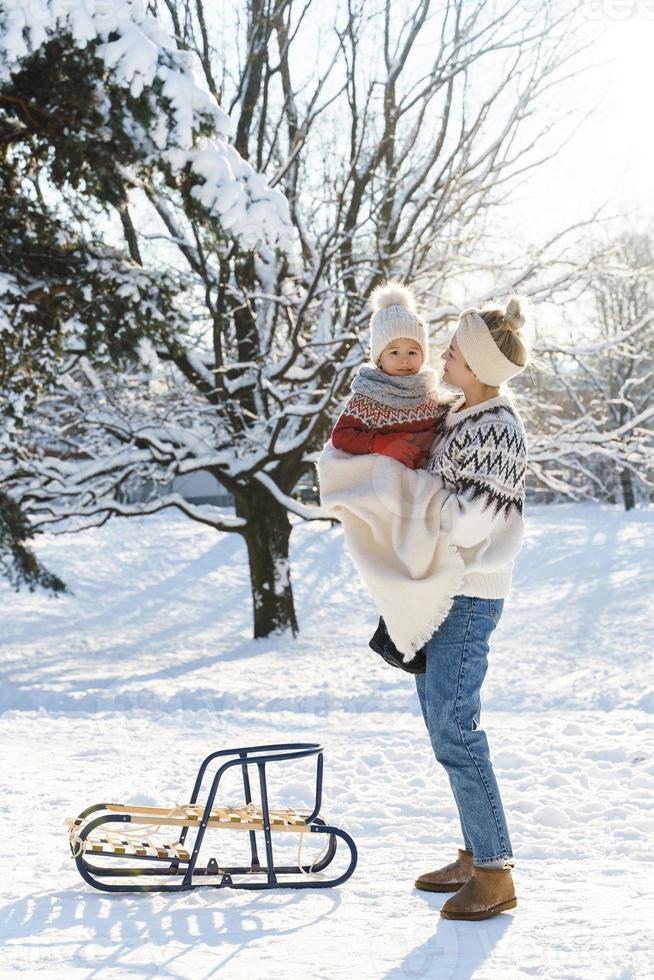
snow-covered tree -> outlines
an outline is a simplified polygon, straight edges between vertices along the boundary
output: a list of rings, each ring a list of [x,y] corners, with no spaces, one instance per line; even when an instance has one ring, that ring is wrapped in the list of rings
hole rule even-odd
[[[156,12],[169,20],[170,35],[140,3],[129,2],[94,13],[45,0],[30,21],[20,0],[9,0],[0,28],[0,103],[6,160],[16,171],[20,194],[59,214],[86,245],[98,247],[109,236],[101,217],[118,217],[125,276],[144,272],[143,287],[134,287],[135,332],[116,358],[101,329],[97,344],[89,344],[85,321],[95,293],[70,318],[62,368],[25,427],[20,451],[5,467],[5,480],[35,528],[79,526],[174,505],[207,525],[242,534],[249,551],[256,637],[296,625],[288,565],[289,511],[309,520],[328,516],[293,499],[293,489],[328,434],[355,367],[366,355],[367,294],[389,274],[411,280],[437,332],[458,310],[448,294],[453,279],[493,268],[482,234],[518,180],[557,149],[548,138],[557,120],[546,113],[549,92],[565,75],[575,51],[571,14],[561,5],[418,0],[412,6],[352,0],[328,8],[311,0],[259,0],[214,6],[170,0]],[[235,497],[235,516],[190,505],[177,494],[129,505],[121,492],[130,478],[151,476],[161,481],[202,469],[210,471]],[[502,286],[544,295],[562,285],[559,275],[544,283],[542,270],[553,249],[502,269]],[[177,296],[146,300],[165,273],[176,283]],[[140,335],[140,314],[152,306],[153,333]],[[535,132],[530,119],[536,107],[543,113]]]
[[[249,252],[257,243],[281,254],[292,238],[287,202],[226,140],[232,123],[209,91],[195,78],[191,54],[179,48],[141,3],[123,3],[92,11],[55,1],[34,7],[12,0],[0,13],[0,139],[2,147],[2,253],[0,257],[0,340],[1,344],[4,478],[13,495],[2,494],[2,562],[11,579],[57,587],[58,579],[44,572],[40,580],[23,545],[26,537],[56,515],[44,492],[35,503],[33,474],[44,474],[69,515],[81,503],[55,472],[68,458],[87,459],[94,449],[85,442],[87,421],[83,415],[67,430],[42,424],[48,395],[75,404],[69,394],[78,361],[96,378],[144,360],[151,366],[154,346],[176,366],[180,380],[207,392],[206,372],[194,355],[191,280],[172,264],[143,260],[127,197],[136,183],[146,184],[161,206],[184,214],[187,230],[202,224],[211,247]],[[118,214],[127,247],[122,251],[107,246],[97,220],[100,209]],[[200,248],[193,248],[199,261],[206,262]]]
[[[615,500],[621,496],[626,510],[635,507],[637,490],[648,500],[654,488],[654,400],[651,393],[654,374],[654,254],[649,234],[629,230],[595,246],[593,261],[586,266],[584,294],[574,308],[576,315],[569,344],[540,343],[537,352],[550,370],[528,378],[529,396],[525,387],[526,410],[534,433],[530,451],[530,473],[533,485],[563,496]]]
[[[0,453],[8,460],[30,459],[31,450],[18,452],[27,434],[26,423],[42,395],[56,384],[69,341],[82,346],[90,359],[116,365],[129,363],[145,340],[156,342],[184,327],[183,314],[174,312],[178,285],[168,274],[147,272],[114,250],[82,241],[38,201],[20,194],[19,160],[6,156],[0,175],[3,207],[0,211],[0,239],[3,243],[0,276],[0,404],[3,422],[0,438]],[[42,569],[26,542],[35,532],[17,504],[4,492],[0,498],[0,568],[17,588],[21,583],[60,591],[64,584],[55,576]]]
[[[619,429],[632,421],[652,418],[654,375],[654,249],[651,237],[643,233],[629,232],[621,235],[613,242],[606,270],[593,279],[592,290],[595,314],[603,344],[592,359],[590,365],[596,410],[604,416],[612,427]],[[643,421],[639,426],[640,443],[626,460],[618,454],[609,470],[606,466],[607,480],[617,478],[625,509],[632,509],[636,502],[636,486],[646,490],[650,497],[654,488],[654,436],[651,423],[647,428]]]

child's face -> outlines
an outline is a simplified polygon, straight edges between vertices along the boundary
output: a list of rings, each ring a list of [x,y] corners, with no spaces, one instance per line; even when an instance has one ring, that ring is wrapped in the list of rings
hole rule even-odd
[[[399,338],[388,344],[384,349],[380,357],[381,370],[390,375],[409,375],[418,373],[423,363],[423,357],[420,345],[414,340],[407,338]]]

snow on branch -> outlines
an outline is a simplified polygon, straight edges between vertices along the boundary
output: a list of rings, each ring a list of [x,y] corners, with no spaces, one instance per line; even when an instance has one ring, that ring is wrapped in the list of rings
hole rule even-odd
[[[197,58],[193,51],[179,49],[141,0],[126,0],[98,5],[69,3],[64,0],[44,0],[33,4],[18,0],[5,0],[0,29],[0,87],[11,84],[11,76],[55,38],[65,45],[72,43],[86,54],[89,48],[102,63],[106,74],[98,91],[97,110],[103,115],[105,126],[94,127],[90,138],[111,140],[112,104],[103,88],[113,86],[124,94],[122,130],[131,140],[142,169],[163,164],[178,176],[192,174],[190,196],[220,223],[221,228],[247,249],[262,241],[286,251],[295,239],[286,198],[227,142],[232,122],[211,93],[196,77]],[[142,103],[138,115],[128,108],[127,96]],[[147,122],[140,120],[141,111],[146,114]]]
[[[36,505],[32,510],[33,517],[32,526],[39,529],[51,524],[61,523],[72,518],[86,519],[97,517],[102,524],[109,515],[128,517],[149,515],[169,507],[175,507],[194,520],[221,531],[229,532],[243,530],[247,525],[247,521],[243,518],[226,515],[218,508],[210,505],[195,506],[176,492],[153,500],[139,503],[122,503],[113,498],[99,499],[93,504],[82,506],[76,505],[69,510],[53,501],[49,501],[42,512]],[[93,525],[86,523],[87,527]]]
[[[324,508],[316,506],[306,506],[294,498],[282,492],[272,478],[267,474],[259,471],[255,475],[255,479],[268,489],[272,496],[289,511],[307,520],[335,520],[335,516]]]

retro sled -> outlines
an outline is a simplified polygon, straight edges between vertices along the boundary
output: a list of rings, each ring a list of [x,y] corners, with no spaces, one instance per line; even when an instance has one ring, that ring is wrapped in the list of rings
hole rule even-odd
[[[77,818],[68,820],[70,848],[80,874],[88,883],[101,890],[115,892],[143,892],[184,891],[200,886],[254,889],[332,887],[343,883],[353,874],[357,861],[355,841],[345,832],[327,824],[319,815],[322,798],[323,750],[321,744],[297,742],[265,745],[216,751],[205,758],[199,769],[189,803],[171,808],[109,803],[88,806]],[[315,807],[310,814],[299,814],[291,808],[281,810],[269,808],[265,765],[313,755],[317,756]],[[251,858],[249,866],[231,866],[213,855],[202,864],[199,856],[225,843],[224,835],[216,835],[215,830],[240,830],[249,832]],[[232,766],[241,766],[245,803],[237,806],[216,806],[215,802],[222,775]],[[273,853],[273,836],[278,833],[299,833],[297,866],[276,866]],[[349,850],[349,864],[345,871],[335,877],[323,877],[321,873],[334,859],[338,838],[345,842]],[[326,836],[325,845],[311,865],[302,865],[301,852],[304,835],[309,833]],[[212,778],[206,800],[200,804],[198,799],[210,762],[224,758]],[[253,803],[249,768],[257,766],[261,805]],[[262,833],[266,864],[260,862],[256,838]],[[136,878],[163,878],[156,882],[135,882]],[[115,883],[104,879],[124,879]]]

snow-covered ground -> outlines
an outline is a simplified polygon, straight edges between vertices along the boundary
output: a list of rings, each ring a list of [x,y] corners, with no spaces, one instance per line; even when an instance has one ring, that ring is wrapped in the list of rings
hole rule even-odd
[[[414,877],[454,858],[462,840],[446,774],[435,765],[411,677],[385,665],[366,647],[377,617],[345,551],[340,527],[298,524],[292,536],[293,580],[302,634],[253,642],[245,549],[237,535],[221,535],[173,514],[123,521],[80,534],[39,539],[38,554],[74,588],[74,595],[57,599],[0,588],[2,614],[0,811],[3,818],[0,976],[51,974],[56,977],[377,978],[630,978],[651,976],[654,812],[652,649],[654,638],[654,510],[627,515],[609,507],[568,505],[528,509],[527,538],[493,646],[482,698],[482,716],[504,801],[515,854],[516,910],[477,923],[446,921],[437,914],[446,896],[415,891]],[[81,879],[68,853],[65,820],[90,803],[108,799],[169,804],[186,801],[199,760],[216,748],[281,740],[317,740],[325,743],[324,817],[353,834],[359,849],[359,864],[351,880],[333,890],[265,892],[204,889],[177,895],[114,896],[95,891]],[[289,763],[274,783],[272,805],[311,806],[314,763]],[[237,836],[223,831],[215,851],[226,864]],[[321,839],[310,837],[304,854],[316,855]]]

